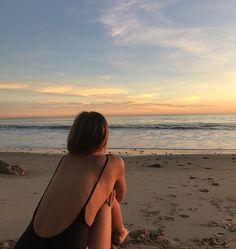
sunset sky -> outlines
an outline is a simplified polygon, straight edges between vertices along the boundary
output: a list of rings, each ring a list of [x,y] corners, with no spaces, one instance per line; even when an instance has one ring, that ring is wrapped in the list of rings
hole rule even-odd
[[[0,0],[0,117],[49,116],[73,115],[83,110],[96,110],[108,115],[130,114],[207,113],[232,113],[236,111],[236,0],[96,0]]]

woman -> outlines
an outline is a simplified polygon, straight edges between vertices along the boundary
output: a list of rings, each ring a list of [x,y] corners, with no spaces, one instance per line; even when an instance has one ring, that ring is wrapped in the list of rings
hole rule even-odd
[[[75,119],[67,139],[67,148],[69,153],[62,157],[55,172],[35,210],[31,221],[26,230],[15,245],[15,249],[83,249],[87,248],[92,249],[110,249],[112,243],[117,245],[123,243],[129,231],[124,227],[119,203],[123,199],[126,189],[126,184],[124,172],[125,168],[124,163],[122,159],[111,154],[107,155],[106,152],[108,137],[108,126],[106,120],[100,113],[94,112],[82,112]]]

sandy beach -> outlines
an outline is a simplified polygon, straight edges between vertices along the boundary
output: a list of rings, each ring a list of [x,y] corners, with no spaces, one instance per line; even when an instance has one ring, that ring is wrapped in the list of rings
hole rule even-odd
[[[179,153],[152,151],[132,151],[126,150],[115,154],[121,154],[126,163],[127,194],[122,203],[122,210],[125,223],[131,232],[127,242],[121,247],[128,248],[180,248],[184,249],[209,248],[236,248],[236,155],[232,150],[228,153],[220,152],[212,152],[208,154],[196,153]],[[0,159],[10,164],[17,164],[29,173],[25,176],[17,176],[0,174],[0,232],[1,248],[8,248],[22,233],[28,224],[39,199],[48,183],[63,152],[55,154],[47,152],[8,152],[0,151]]]

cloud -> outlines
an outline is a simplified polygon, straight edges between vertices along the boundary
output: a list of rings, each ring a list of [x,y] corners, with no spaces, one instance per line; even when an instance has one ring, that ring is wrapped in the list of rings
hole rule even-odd
[[[83,110],[96,110],[103,113],[111,115],[126,114],[137,114],[180,113],[192,113],[231,112],[235,111],[235,99],[236,89],[231,79],[235,79],[235,74],[232,72],[228,77],[230,78],[224,81],[224,87],[221,83],[213,84],[215,79],[206,79],[206,82],[202,81],[197,84],[193,84],[189,85],[185,82],[180,81],[178,84],[161,85],[156,81],[147,81],[143,82],[139,81],[134,84],[126,82],[126,86],[110,86],[107,84],[102,84],[98,86],[61,83],[57,85],[54,83],[37,83],[37,85],[33,83],[15,82],[0,82],[0,89],[4,89],[8,91],[7,98],[4,91],[0,99],[1,105],[5,107],[1,111],[0,116],[6,116],[10,113],[21,113],[22,116],[31,116],[36,114],[40,116],[55,115],[53,116],[73,115]]]
[[[43,93],[47,93],[71,96],[82,96],[86,97],[91,96],[97,96],[107,94],[111,94],[109,95],[115,94],[119,94],[124,93],[126,92],[124,87],[103,86],[97,87],[89,86],[83,87],[79,86],[72,84],[74,85],[63,85],[57,86],[53,85],[47,86],[43,86],[35,88],[35,91]]]
[[[160,103],[156,103],[150,102],[144,105],[140,103],[136,103],[131,101],[122,101],[115,103],[110,101],[92,102],[91,103],[75,102],[62,103],[62,102],[51,101],[51,102],[22,103],[18,104],[14,103],[0,103],[4,107],[0,114],[1,117],[15,117],[19,116],[23,117],[38,116],[66,116],[70,115],[73,116],[80,112],[85,110],[90,111],[92,110],[100,112],[106,115],[138,115],[145,114],[184,113],[190,113],[209,112],[209,110],[217,110],[218,106],[213,105],[183,104]]]
[[[108,80],[112,78],[112,76],[110,75],[99,75],[97,76],[91,77],[92,80]]]
[[[85,85],[73,84],[69,84],[63,83],[65,84],[47,83],[41,83],[41,84],[37,82],[37,84],[29,83],[16,82],[8,81],[3,81],[5,82],[0,82],[0,89],[5,90],[25,90],[37,93],[48,94],[58,95],[65,96],[73,96],[88,97],[111,96],[125,94],[127,93],[127,87],[123,86],[109,86],[106,84],[101,84],[98,86],[94,86],[91,84]]]
[[[191,97],[181,98],[183,99],[178,99],[176,102],[188,104],[193,104],[198,103],[201,98],[201,96],[189,96]]]
[[[5,90],[21,90],[29,88],[29,84],[24,83],[12,82],[0,82],[0,89]]]
[[[167,1],[169,0],[162,1],[160,0],[137,0],[129,1],[123,0],[117,1],[113,0],[111,5],[105,10],[99,20],[99,21],[105,25],[116,44],[121,45],[130,45],[147,44],[170,48],[177,48],[189,52],[199,54],[205,54],[215,48],[214,42],[218,42],[210,36],[214,36],[225,37],[226,33],[224,29],[219,32],[218,27],[206,26],[195,26],[188,23],[184,25],[176,23],[169,18],[165,13],[165,9],[173,7],[172,11],[175,11],[174,4],[178,2],[178,0]]]
[[[148,93],[142,93],[130,94],[127,96],[127,100],[128,100],[134,103],[139,104],[145,104],[146,106],[146,103],[150,103],[150,101],[157,101],[159,96],[159,93],[152,93],[154,92],[150,93],[150,92]]]

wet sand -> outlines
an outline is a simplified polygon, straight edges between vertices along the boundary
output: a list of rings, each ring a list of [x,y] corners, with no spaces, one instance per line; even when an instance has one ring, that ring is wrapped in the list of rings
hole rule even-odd
[[[222,153],[201,154],[177,153],[153,151],[146,152],[141,150],[132,151],[123,149],[118,155],[122,155],[126,164],[127,194],[121,205],[125,223],[131,233],[123,248],[180,248],[184,249],[209,248],[236,248],[236,154]],[[14,240],[20,236],[28,224],[39,199],[50,179],[62,154],[55,154],[48,151],[35,153],[29,152],[0,152],[0,159],[10,164],[18,164],[29,173],[25,176],[13,176],[0,174],[0,239],[1,243],[0,248],[11,248],[6,245],[14,244]]]

